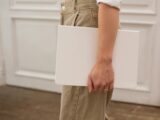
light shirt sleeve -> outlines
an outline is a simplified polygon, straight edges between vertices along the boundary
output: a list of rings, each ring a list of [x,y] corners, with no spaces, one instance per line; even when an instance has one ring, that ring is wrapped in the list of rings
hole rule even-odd
[[[96,0],[97,2],[97,4],[102,3],[110,5],[110,6],[118,8],[120,11],[121,6],[120,8],[121,0]]]

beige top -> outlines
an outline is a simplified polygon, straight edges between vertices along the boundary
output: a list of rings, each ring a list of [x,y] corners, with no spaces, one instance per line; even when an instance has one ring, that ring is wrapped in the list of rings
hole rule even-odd
[[[61,0],[63,2],[68,0]]]
[[[116,7],[120,9],[120,4],[122,0],[96,0],[98,5],[100,2],[106,4],[110,5],[111,6]],[[61,0],[63,2],[68,0]]]

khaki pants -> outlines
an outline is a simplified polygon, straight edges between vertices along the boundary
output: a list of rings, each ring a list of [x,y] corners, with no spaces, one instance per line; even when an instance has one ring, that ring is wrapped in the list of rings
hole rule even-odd
[[[108,107],[112,96],[113,90],[111,91],[105,92],[95,91],[90,93],[88,92],[88,88],[85,86],[75,86],[63,85],[62,88],[61,103],[59,120],[109,120],[107,113]],[[65,2],[61,2],[61,25],[81,26],[90,27],[98,27],[98,5],[96,4],[96,0],[66,0]]]

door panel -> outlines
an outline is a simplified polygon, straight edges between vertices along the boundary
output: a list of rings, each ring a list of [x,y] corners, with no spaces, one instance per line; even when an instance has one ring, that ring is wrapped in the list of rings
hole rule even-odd
[[[59,9],[60,5],[57,1],[51,0],[8,0],[2,2],[7,6],[4,9],[7,14],[3,15],[2,27],[4,36],[3,37],[3,44],[6,69],[7,84],[12,85],[25,87],[29,88],[40,89],[49,91],[53,91],[60,92],[61,88],[62,87],[54,84],[55,68],[55,57],[56,47],[57,25],[59,22],[60,17],[59,13]],[[7,11],[8,7],[10,9]]]
[[[152,92],[154,88],[153,83],[157,80],[154,80],[153,71],[154,67],[153,66],[154,48],[154,44],[156,40],[157,39],[155,35],[157,30],[157,24],[158,26],[157,20],[158,12],[158,4],[160,4],[158,0],[140,0],[142,1],[134,0],[122,0],[122,8],[120,16],[121,25],[121,29],[130,30],[134,30],[140,33],[139,42],[139,50],[138,57],[139,55],[138,62],[138,70],[137,68],[138,77],[136,81],[136,86],[133,88],[126,88],[128,89],[122,88],[116,88],[114,92],[113,99],[114,100],[130,102],[144,104],[160,105],[160,99],[158,100],[159,102],[153,102],[151,96],[151,95],[156,94]],[[125,80],[122,84],[126,84]],[[126,73],[127,76],[130,73]]]

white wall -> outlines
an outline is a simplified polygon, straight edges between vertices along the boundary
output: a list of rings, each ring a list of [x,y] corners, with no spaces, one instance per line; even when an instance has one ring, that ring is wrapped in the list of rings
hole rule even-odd
[[[4,64],[2,50],[2,28],[1,24],[2,18],[2,12],[5,12],[1,9],[3,9],[3,4],[0,4],[0,85],[4,85],[5,83],[4,70]],[[2,1],[2,3],[3,3],[3,2]]]
[[[3,58],[2,53],[1,49],[2,50],[0,45],[0,85],[4,85],[5,83],[4,71],[3,64],[3,59],[2,61]]]
[[[1,39],[2,37],[1,38],[2,34],[1,34],[1,26],[0,26],[0,85],[4,85],[5,84],[5,76],[4,76],[4,61],[3,61],[3,54],[2,54],[2,40]],[[1,18],[1,16],[0,17]],[[0,14],[1,15],[1,14]]]

